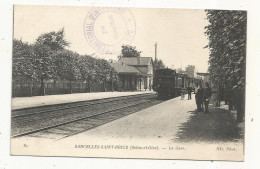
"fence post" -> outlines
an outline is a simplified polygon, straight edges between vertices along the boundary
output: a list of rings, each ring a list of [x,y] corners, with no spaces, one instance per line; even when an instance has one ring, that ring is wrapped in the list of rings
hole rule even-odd
[[[72,92],[72,81],[70,79],[69,83],[70,81],[69,85],[70,83],[70,95]]]
[[[114,91],[113,78],[113,72],[111,70],[111,91],[113,92]]]
[[[41,93],[44,97],[45,95],[45,89],[44,80],[42,76],[41,77]]]
[[[105,93],[106,91],[106,86],[105,79],[103,82],[103,87]]]
[[[31,82],[30,89],[30,96],[31,98],[33,94],[32,93],[33,84]]]

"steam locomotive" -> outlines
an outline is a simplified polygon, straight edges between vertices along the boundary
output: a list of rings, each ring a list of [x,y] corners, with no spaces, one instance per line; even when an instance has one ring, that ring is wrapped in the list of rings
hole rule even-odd
[[[155,72],[155,74],[153,80],[153,90],[156,91],[159,98],[165,97],[169,98],[173,98],[181,95],[182,91],[187,89],[187,87],[191,87],[193,89],[195,88],[195,84],[198,83],[202,83],[202,81],[203,80],[190,77],[188,75],[184,74],[176,73],[176,71],[171,69],[165,68],[167,69],[157,69]]]

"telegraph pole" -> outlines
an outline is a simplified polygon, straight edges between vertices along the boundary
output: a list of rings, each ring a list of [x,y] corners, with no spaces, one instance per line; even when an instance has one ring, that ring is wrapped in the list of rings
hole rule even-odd
[[[154,47],[155,45],[155,60],[157,60],[157,43],[156,41]]]

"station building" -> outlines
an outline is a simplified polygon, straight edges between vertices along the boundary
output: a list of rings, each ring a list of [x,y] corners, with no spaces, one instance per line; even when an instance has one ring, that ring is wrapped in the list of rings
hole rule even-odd
[[[153,61],[151,57],[134,57],[130,58],[122,58],[115,62],[116,61],[111,61],[110,64],[117,72],[118,74],[118,82],[119,82],[118,86],[119,90],[123,91],[127,91],[132,90],[130,91],[139,90],[148,90],[152,88],[153,78]]]
[[[211,86],[212,84],[210,78],[210,74],[208,73],[197,72],[197,74],[199,77],[199,78],[203,79],[203,84],[204,82],[203,86],[207,81]]]

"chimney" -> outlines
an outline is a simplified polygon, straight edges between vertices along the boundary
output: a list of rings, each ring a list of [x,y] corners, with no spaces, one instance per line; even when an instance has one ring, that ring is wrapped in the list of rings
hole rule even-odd
[[[137,64],[140,65],[140,56],[137,56]]]

